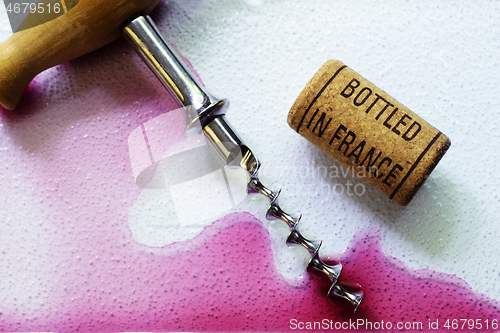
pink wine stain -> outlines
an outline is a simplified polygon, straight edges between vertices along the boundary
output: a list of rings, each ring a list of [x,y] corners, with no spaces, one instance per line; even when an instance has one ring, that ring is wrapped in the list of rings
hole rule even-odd
[[[444,326],[447,320],[473,319],[481,321],[483,331],[494,331],[493,321],[500,318],[497,302],[475,293],[466,283],[456,277],[427,270],[412,271],[395,259],[387,257],[382,253],[380,240],[375,231],[360,231],[344,254],[337,256],[344,264],[343,280],[360,283],[366,295],[359,311],[354,315],[351,305],[341,300],[327,301],[328,283],[317,277],[306,277],[301,287],[293,287],[279,275],[275,267],[268,233],[259,221],[247,213],[235,213],[216,221],[194,239],[157,249],[142,246],[134,241],[128,227],[127,212],[140,192],[132,176],[127,139],[132,130],[148,120],[177,107],[137,58],[131,62],[128,46],[122,41],[80,59],[58,67],[38,77],[27,92],[17,113],[2,112],[5,137],[1,158],[3,166],[16,170],[16,186],[26,186],[28,201],[19,200],[18,212],[26,210],[26,205],[36,207],[35,219],[12,217],[11,229],[22,228],[19,234],[3,229],[11,243],[2,243],[4,268],[9,271],[17,262],[26,263],[26,270],[18,278],[35,286],[38,293],[16,297],[8,296],[0,301],[0,331],[114,332],[120,331],[295,331],[319,323],[331,330],[362,320],[365,326],[357,326],[357,331],[383,331],[367,324],[391,322],[393,332],[397,323],[421,322],[423,331],[429,331],[429,324],[438,321],[439,331],[451,331]],[[2,281],[2,289],[19,288],[20,281]],[[32,272],[29,267],[37,262],[43,263],[40,271]],[[11,184],[13,179],[2,179],[4,184]],[[403,331],[418,331],[412,327]]]
[[[317,323],[332,330],[356,323],[356,331],[371,331],[369,322],[381,331],[380,323],[391,332],[398,323],[422,323],[423,330],[427,331],[430,323],[439,322],[440,331],[451,331],[443,326],[447,320],[473,319],[480,319],[485,326],[487,319],[491,328],[480,331],[492,331],[491,325],[500,318],[495,302],[475,293],[462,281],[456,277],[430,271],[412,271],[396,260],[382,254],[380,239],[373,230],[360,232],[341,258],[346,267],[342,279],[360,282],[366,295],[360,310],[354,314],[350,305],[340,299],[330,303],[325,296],[328,284],[318,278],[311,278],[301,287],[292,287],[283,280],[275,268],[268,234],[260,222],[248,213],[233,213],[215,222],[195,239],[174,245],[171,253],[159,256],[132,248],[122,247],[113,258],[104,259],[112,249],[121,247],[112,238],[96,252],[95,262],[79,266],[82,274],[79,280],[66,281],[68,296],[59,307],[54,306],[54,315],[31,322],[11,322],[3,317],[1,329],[7,331],[26,331],[30,330],[91,332],[140,331],[289,331]],[[406,327],[405,332],[419,331]],[[102,258],[97,258],[97,253],[102,253]]]

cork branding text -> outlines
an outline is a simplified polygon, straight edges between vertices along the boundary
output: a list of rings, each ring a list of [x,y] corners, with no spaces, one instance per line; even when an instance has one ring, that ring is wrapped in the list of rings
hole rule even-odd
[[[383,121],[383,125],[389,129],[398,136],[402,133],[403,129],[408,125],[407,121],[412,121],[411,117],[405,113],[396,118],[395,116],[399,109],[392,104],[379,94],[375,93],[373,94],[372,90],[368,87],[363,87],[352,100],[354,105],[357,107],[361,107],[370,98],[372,94],[376,96],[366,109],[364,113],[369,114],[372,110],[375,115],[376,113],[375,120]],[[413,140],[421,130],[422,128],[421,124],[414,120],[413,123],[406,129],[402,136],[404,140],[409,141]],[[353,78],[343,90],[343,91],[339,94],[345,98],[349,98],[354,95],[355,91],[360,85],[360,81]],[[390,114],[386,113],[386,110],[391,107],[395,107]],[[399,118],[394,126],[389,123],[394,121]],[[383,116],[384,114],[384,118],[380,119]]]
[[[318,147],[346,167],[353,166],[365,168],[369,177],[361,177],[368,183],[396,202],[403,205],[407,204],[450,145],[449,139],[413,112],[340,62],[331,60],[327,62],[316,74],[300,95],[289,114],[288,121],[291,127]]]

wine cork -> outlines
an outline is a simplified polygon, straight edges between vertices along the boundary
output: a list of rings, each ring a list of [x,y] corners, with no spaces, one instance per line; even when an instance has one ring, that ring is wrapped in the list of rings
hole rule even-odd
[[[328,60],[316,73],[297,98],[288,115],[288,123],[290,127],[331,157],[350,170],[357,176],[395,202],[403,206],[408,204],[450,146],[450,139],[423,119],[341,62],[336,60]]]

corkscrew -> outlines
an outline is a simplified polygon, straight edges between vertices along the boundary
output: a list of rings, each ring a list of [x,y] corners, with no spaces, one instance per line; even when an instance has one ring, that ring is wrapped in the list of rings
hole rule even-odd
[[[184,109],[187,123],[186,132],[190,133],[202,130],[208,142],[228,167],[242,168],[248,172],[247,194],[261,194],[268,198],[270,204],[266,214],[268,220],[280,219],[288,225],[290,232],[286,241],[287,245],[301,245],[310,253],[310,259],[307,267],[311,271],[321,272],[329,278],[331,285],[327,295],[331,301],[338,296],[347,300],[354,305],[354,312],[358,309],[363,298],[363,291],[353,292],[344,289],[338,282],[342,269],[342,264],[329,265],[323,262],[318,253],[323,242],[306,239],[299,231],[300,214],[291,215],[283,211],[279,204],[279,197],[282,190],[274,191],[261,184],[258,174],[261,164],[253,152],[240,138],[225,119],[225,112],[229,104],[227,100],[217,98],[211,95],[187,67],[176,52],[167,42],[149,16],[140,16],[127,25],[123,30],[125,37],[162,83]]]

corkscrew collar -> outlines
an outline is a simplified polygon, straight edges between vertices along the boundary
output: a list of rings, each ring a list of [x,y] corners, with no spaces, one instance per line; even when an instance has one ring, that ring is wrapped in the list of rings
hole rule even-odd
[[[175,51],[164,38],[150,17],[142,16],[129,23],[123,30],[124,35],[141,57],[155,74],[161,82],[185,110],[187,125],[187,132],[198,131],[202,129],[207,140],[227,166],[242,168],[248,172],[247,194],[261,194],[268,198],[270,205],[265,216],[269,220],[280,219],[288,225],[290,232],[286,242],[289,245],[301,245],[309,252],[310,258],[308,265],[309,270],[320,272],[324,274],[329,278],[331,285],[327,296],[332,299],[336,296],[346,299],[353,304],[355,312],[363,299],[363,292],[353,292],[345,290],[338,282],[342,269],[342,264],[328,265],[321,260],[319,253],[322,242],[307,239],[299,232],[299,223],[301,219],[301,214],[290,215],[281,208],[278,201],[281,190],[274,191],[263,185],[259,178],[258,174],[261,164],[250,148],[242,141],[226,120],[224,116],[228,104],[227,100],[217,98],[210,94],[187,67]]]

